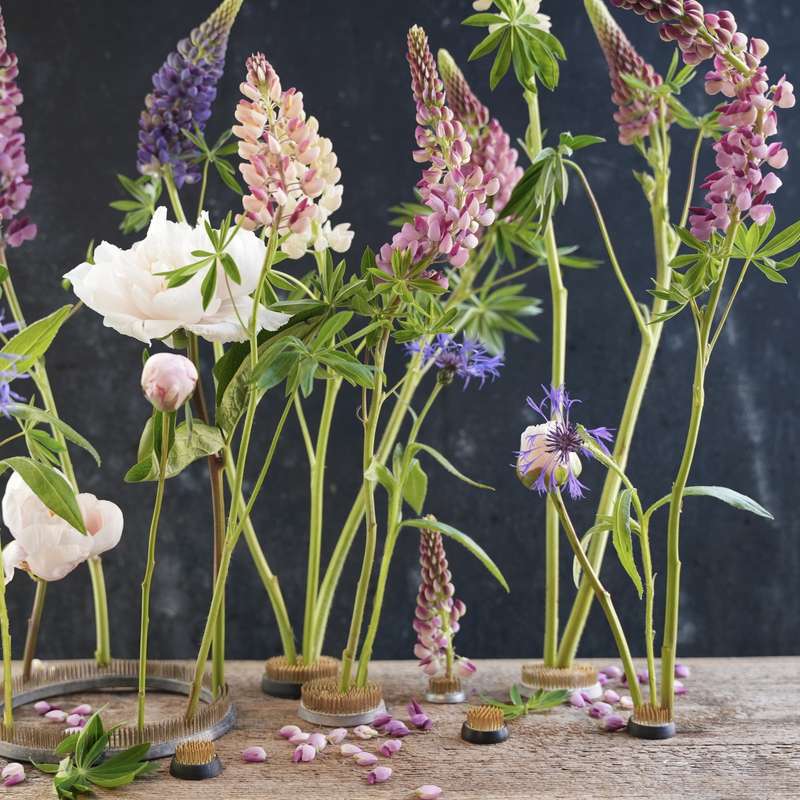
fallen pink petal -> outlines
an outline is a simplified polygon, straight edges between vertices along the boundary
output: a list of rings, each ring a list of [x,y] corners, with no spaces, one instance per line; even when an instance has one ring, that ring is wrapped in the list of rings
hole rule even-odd
[[[384,727],[388,722],[392,721],[393,717],[392,715],[387,713],[383,713],[376,716],[372,723],[376,729],[380,729]]]
[[[322,750],[327,746],[328,742],[327,738],[322,734],[318,733],[314,733],[308,737],[307,744],[315,748],[316,751],[318,752]]]
[[[343,728],[334,729],[334,730],[326,736],[327,741],[331,744],[335,745],[339,744],[347,737],[348,733],[347,729]]]
[[[300,761],[307,762],[312,760],[315,758],[317,751],[314,747],[308,744],[301,744],[297,746],[294,755],[294,760],[296,763]]]
[[[387,758],[400,750],[402,746],[402,742],[396,739],[392,739],[383,743],[379,749],[381,754]]]
[[[39,701],[34,705],[34,709],[40,714],[43,715],[55,708],[45,701]]]
[[[626,728],[627,724],[622,718],[616,715],[609,715],[603,719],[602,725],[605,730],[611,732],[617,731]]]
[[[77,713],[73,712],[72,714],[67,717],[65,721],[69,727],[81,727],[80,723],[83,721],[85,725],[85,718]]]
[[[609,678],[613,679],[617,679],[623,676],[623,670],[618,666],[614,665],[610,665],[601,669],[600,672]]]
[[[581,692],[576,690],[569,698],[569,703],[573,706],[579,708],[584,708],[587,704]]]
[[[15,785],[25,780],[25,774],[23,765],[16,762],[12,762],[7,764],[2,771],[2,778],[5,779],[4,786],[10,786]]]
[[[633,701],[631,697],[627,695],[620,697],[620,705],[625,709],[632,709],[634,706]]]
[[[288,725],[281,728],[279,732],[280,736],[287,739],[291,739],[295,734],[301,733],[301,729],[295,725]]]
[[[620,701],[620,695],[616,692],[612,690],[606,690],[604,693],[604,698],[605,702],[611,704],[616,703]]]
[[[387,781],[391,775],[393,769],[386,767],[377,767],[367,775],[367,779],[370,784],[381,783]]]
[[[92,707],[88,704],[81,704],[72,710],[71,714],[84,716],[92,714]]]
[[[354,728],[353,732],[356,737],[363,739],[367,739],[374,738],[378,736],[378,732],[366,725],[361,725]]]
[[[61,723],[67,720],[68,714],[60,710],[53,710],[49,711],[44,715],[46,719],[52,722],[57,722]]]
[[[356,753],[353,757],[354,761],[360,766],[371,766],[378,761],[378,757],[373,753],[363,751],[359,753]]]
[[[596,701],[589,710],[589,716],[600,719],[612,713],[612,706],[607,703],[600,701]]]
[[[289,739],[290,743],[295,745],[299,745],[307,743],[311,734],[300,732],[295,734]]]
[[[423,785],[415,790],[414,794],[415,794],[422,800],[434,800],[442,794],[443,789],[434,785]]]
[[[604,673],[600,672],[599,674],[598,672],[598,680],[597,682],[602,686],[606,686],[609,682],[609,678]]]
[[[686,678],[690,677],[690,669],[687,665],[676,663],[674,673],[676,678]]]
[[[681,682],[676,680],[674,683],[674,694],[678,695],[679,694],[684,694],[688,692],[688,690]]]
[[[252,746],[245,749],[242,754],[242,760],[246,762],[262,762],[266,760],[267,756],[265,750],[259,746]]]
[[[348,757],[352,757],[361,752],[363,752],[363,748],[357,745],[353,744],[345,744],[340,746],[340,750],[342,754]]]

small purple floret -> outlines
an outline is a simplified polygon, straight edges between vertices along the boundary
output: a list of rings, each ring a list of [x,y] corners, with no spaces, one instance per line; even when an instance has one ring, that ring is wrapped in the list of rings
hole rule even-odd
[[[622,718],[616,715],[609,715],[604,718],[602,723],[605,730],[611,732],[617,731],[626,728],[627,724]]]

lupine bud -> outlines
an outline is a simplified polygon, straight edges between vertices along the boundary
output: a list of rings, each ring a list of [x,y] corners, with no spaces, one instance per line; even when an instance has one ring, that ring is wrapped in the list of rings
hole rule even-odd
[[[265,750],[259,746],[252,746],[245,749],[242,754],[242,760],[246,762],[264,762],[267,757]]]
[[[388,780],[392,772],[391,768],[385,767],[377,767],[368,774],[367,778],[369,783],[371,784],[384,782]]]
[[[144,394],[157,410],[164,412],[176,411],[193,395],[198,378],[198,373],[193,363],[186,357],[172,353],[158,353],[147,359],[142,372],[141,384]]]
[[[5,765],[2,771],[2,777],[4,779],[4,786],[9,787],[18,784],[25,780],[25,775],[24,768],[21,764],[14,762]]]
[[[626,728],[627,724],[622,718],[616,715],[609,715],[604,718],[602,722],[602,726],[606,731],[613,732]]]
[[[381,754],[388,758],[389,757],[400,750],[402,746],[402,742],[396,739],[392,739],[384,742],[379,749]]]

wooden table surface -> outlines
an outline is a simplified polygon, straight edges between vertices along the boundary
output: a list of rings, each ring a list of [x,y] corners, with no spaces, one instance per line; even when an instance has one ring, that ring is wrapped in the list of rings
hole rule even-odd
[[[403,738],[400,752],[375,766],[391,766],[393,773],[387,783],[368,785],[369,768],[356,766],[331,745],[311,763],[293,763],[293,746],[276,734],[283,725],[296,724],[306,731],[322,730],[298,720],[297,701],[271,699],[260,693],[261,662],[228,662],[227,675],[240,717],[234,729],[215,744],[225,770],[219,777],[203,782],[182,782],[168,776],[169,758],[162,761],[164,769],[116,790],[97,789],[96,797],[190,799],[353,800],[360,798],[407,799],[420,784],[435,784],[443,788],[442,800],[561,798],[572,800],[619,800],[623,798],[657,798],[661,800],[711,800],[800,798],[800,657],[775,658],[697,659],[689,662],[692,676],[684,681],[690,691],[676,700],[677,737],[664,741],[641,741],[622,732],[605,733],[585,709],[562,707],[512,722],[509,742],[494,746],[470,746],[458,737],[465,707],[422,704],[430,717],[439,720],[428,733],[413,733]],[[413,662],[374,662],[370,675],[382,683],[388,708],[400,719],[408,719],[405,706],[412,697],[422,699],[426,683]],[[467,682],[468,702],[479,703],[479,691],[505,701],[510,684],[519,680],[521,661],[478,661],[479,671]],[[51,778],[26,765],[27,780],[0,793],[11,798],[52,798]],[[255,744],[263,747],[271,757],[265,763],[242,763],[241,750]],[[377,753],[379,743],[356,740],[347,738]],[[127,710],[135,709],[135,696],[129,696]],[[21,710],[19,719],[36,714],[30,710]],[[162,702],[153,695],[151,712]],[[163,702],[182,703],[177,697]],[[614,681],[608,687],[622,691]]]

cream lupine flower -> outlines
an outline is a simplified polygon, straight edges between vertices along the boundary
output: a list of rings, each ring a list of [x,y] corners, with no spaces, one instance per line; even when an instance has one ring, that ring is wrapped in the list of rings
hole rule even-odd
[[[536,18],[539,22],[534,26],[546,31],[551,30],[551,23],[549,15],[538,13],[541,5],[541,0],[523,0],[526,14]],[[474,10],[481,12],[485,12],[489,10],[493,4],[493,0],[474,0],[473,5]],[[487,28],[490,34],[499,28],[499,24],[495,25],[491,25]],[[498,10],[498,16],[506,17],[506,15]]]
[[[340,180],[341,175],[331,141],[319,135],[319,124],[315,117],[307,117],[303,107],[303,94],[292,89],[283,91],[278,76],[262,54],[247,59],[247,81],[241,84],[241,90],[247,99],[240,101],[234,115],[241,124],[233,127],[233,133],[240,138],[239,154],[245,161],[239,168],[251,192],[242,199],[245,212],[242,227],[254,231],[264,225],[270,237],[277,223],[277,233],[291,234],[281,246],[282,251],[295,260],[311,249],[320,252],[328,248],[341,252],[348,250],[354,235],[347,222],[332,228],[327,218],[340,207],[343,190]]]

